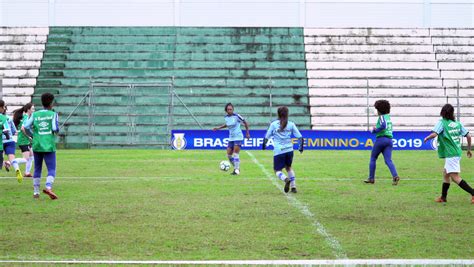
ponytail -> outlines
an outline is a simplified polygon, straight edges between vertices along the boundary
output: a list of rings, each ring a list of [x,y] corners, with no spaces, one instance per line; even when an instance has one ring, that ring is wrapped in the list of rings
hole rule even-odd
[[[16,128],[18,128],[23,118],[23,114],[30,109],[34,105],[31,103],[26,103],[22,108],[16,109],[13,113],[13,121]]]
[[[278,117],[280,121],[280,127],[279,131],[281,132],[282,131],[285,129],[288,123],[288,115],[289,111],[287,107],[285,106],[281,106],[283,107],[279,107],[277,113],[278,113]]]

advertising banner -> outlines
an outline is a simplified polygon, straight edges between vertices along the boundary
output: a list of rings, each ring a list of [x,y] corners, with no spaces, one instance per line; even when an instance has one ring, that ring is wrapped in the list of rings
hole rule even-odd
[[[375,141],[375,135],[365,131],[346,131],[312,130],[300,130],[305,140],[305,150],[371,150]],[[227,147],[229,134],[227,130],[214,131],[210,130],[173,130],[171,143],[173,148],[177,150],[190,149],[200,149],[204,150],[223,149]],[[396,150],[431,150],[436,149],[436,140],[431,140],[425,144],[422,140],[431,133],[428,131],[398,131],[393,133],[393,148]],[[256,150],[261,149],[266,130],[251,130],[250,133],[251,138],[243,140],[242,148],[249,150]],[[273,149],[273,143],[270,139],[267,150]],[[297,139],[293,139],[295,150],[297,147]]]

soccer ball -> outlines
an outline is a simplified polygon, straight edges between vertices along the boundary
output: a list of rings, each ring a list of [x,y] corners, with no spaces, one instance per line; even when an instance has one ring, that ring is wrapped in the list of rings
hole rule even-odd
[[[220,169],[223,171],[228,171],[230,168],[230,162],[228,161],[221,161],[219,167],[220,165]]]

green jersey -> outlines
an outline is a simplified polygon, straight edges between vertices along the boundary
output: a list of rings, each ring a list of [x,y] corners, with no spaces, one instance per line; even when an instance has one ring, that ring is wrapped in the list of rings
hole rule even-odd
[[[41,110],[33,113],[29,119],[24,123],[24,127],[32,130],[33,134],[33,151],[38,152],[56,152],[56,140],[54,133],[59,130],[58,122],[58,118],[57,114],[53,111],[49,110]]]
[[[21,128],[26,121],[28,120],[28,116],[25,114],[22,119],[18,128],[18,135],[17,144],[21,146],[25,145],[29,145],[31,144],[30,140],[21,130]]]
[[[438,154],[439,158],[461,157],[462,153],[461,145],[463,136],[467,136],[468,132],[460,122],[445,119],[441,119],[432,131],[438,133]]]
[[[386,115],[381,115],[377,121],[375,133],[377,138],[380,137],[386,137],[393,138],[393,131],[391,119],[389,114],[384,114]]]
[[[8,120],[7,116],[6,116],[2,114],[0,114],[0,128],[2,136],[2,140],[3,138],[3,130],[8,129],[9,129]],[[0,151],[3,151],[3,145],[0,146]]]

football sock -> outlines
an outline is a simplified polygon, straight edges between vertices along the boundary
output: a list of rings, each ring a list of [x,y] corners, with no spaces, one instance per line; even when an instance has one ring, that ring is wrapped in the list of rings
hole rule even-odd
[[[276,174],[279,179],[283,181],[285,181],[286,177],[287,178],[285,174],[283,172],[279,171],[277,171]]]
[[[230,163],[232,164],[233,167],[234,165],[234,160],[232,155],[227,155],[228,158]]]
[[[474,196],[474,190],[470,187],[468,183],[463,180],[461,180],[461,181],[458,185],[464,190],[469,193],[473,196]]]
[[[25,172],[27,173],[31,173],[31,168],[33,164],[32,165],[34,158],[32,157],[30,157],[26,162]]]
[[[54,182],[54,177],[52,176],[47,176],[46,183],[46,188],[48,189],[52,189],[52,186]]]
[[[18,170],[19,168],[18,159],[14,159],[11,163],[15,170]]]
[[[39,194],[40,192],[40,184],[41,178],[35,178],[37,177],[33,178],[34,194]]]
[[[236,169],[240,169],[240,161],[239,154],[235,153],[234,154],[234,158],[233,156],[234,162],[234,168]]]
[[[446,200],[448,192],[449,186],[450,188],[450,183],[443,183],[442,188],[442,195],[441,197]]]
[[[23,164],[27,163],[27,160],[23,158],[17,158],[15,159],[18,164]]]
[[[288,175],[290,179],[290,186],[291,188],[295,188],[296,187],[295,174],[293,170],[289,171],[288,170]]]

